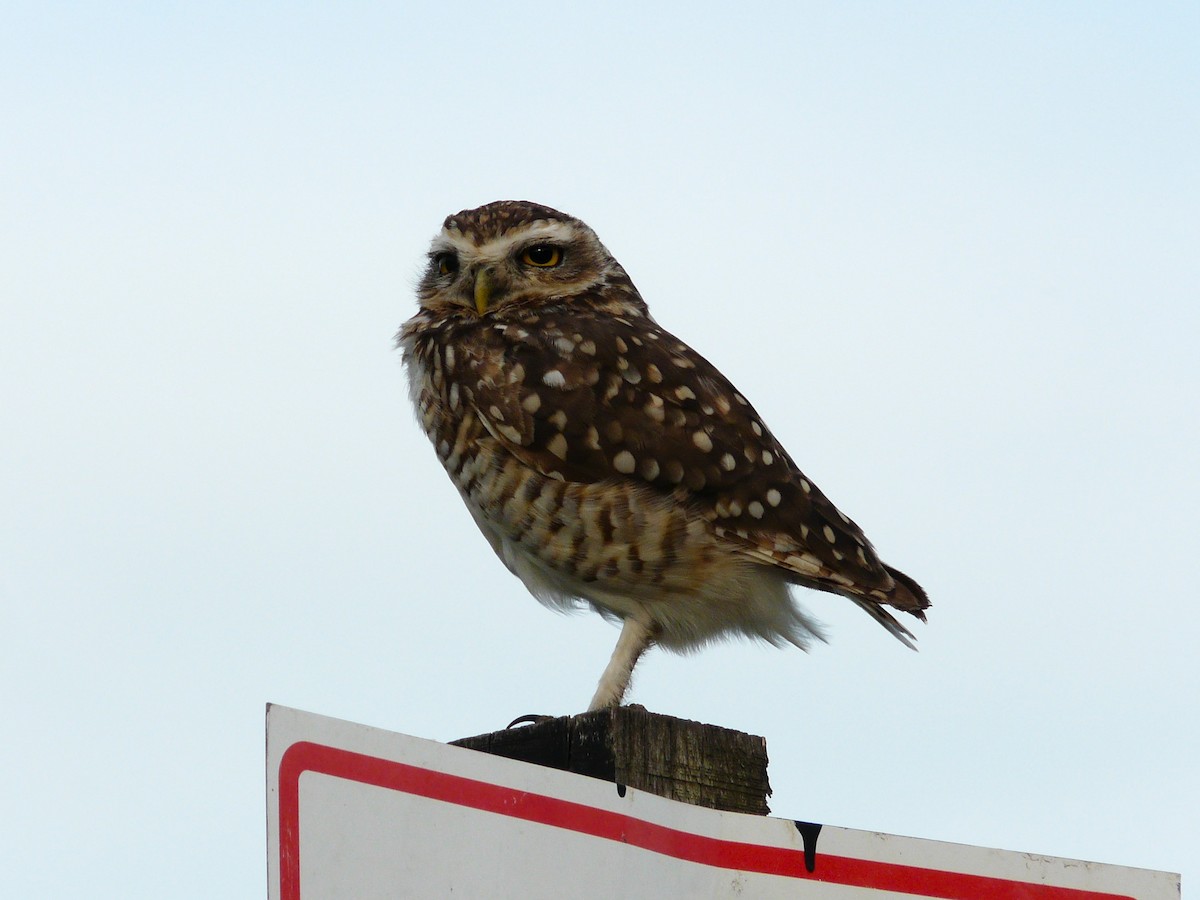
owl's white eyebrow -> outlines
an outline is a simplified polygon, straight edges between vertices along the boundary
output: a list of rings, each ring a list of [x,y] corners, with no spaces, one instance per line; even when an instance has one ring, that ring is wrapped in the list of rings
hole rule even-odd
[[[463,235],[447,232],[437,236],[431,247],[431,256],[443,252],[454,252],[466,259],[491,258],[504,258],[518,246],[526,246],[540,242],[563,244],[574,240],[578,235],[578,230],[567,222],[541,221],[524,228],[510,232],[489,240],[480,245],[475,245]]]
[[[470,252],[472,246],[463,239],[456,241],[444,235],[439,235],[432,241],[428,256],[432,259],[442,254],[447,253],[457,254],[465,251]]]

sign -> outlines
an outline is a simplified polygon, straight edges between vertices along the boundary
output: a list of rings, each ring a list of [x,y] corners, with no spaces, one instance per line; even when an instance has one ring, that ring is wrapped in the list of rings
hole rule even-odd
[[[988,849],[690,806],[603,781],[271,705],[267,719],[269,897],[274,900],[459,896],[469,898],[589,898],[736,897],[846,900],[861,898],[940,898],[950,900],[1179,900],[1179,877],[1174,874]]]

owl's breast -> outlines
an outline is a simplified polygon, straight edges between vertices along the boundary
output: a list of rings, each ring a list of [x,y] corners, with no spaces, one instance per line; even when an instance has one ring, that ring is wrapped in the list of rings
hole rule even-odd
[[[478,439],[485,434],[485,429],[472,408],[471,388],[462,377],[464,357],[462,336],[449,324],[432,320],[421,312],[404,326],[398,340],[409,382],[410,397],[420,425],[436,450],[438,457],[460,489],[464,463],[476,453]]]

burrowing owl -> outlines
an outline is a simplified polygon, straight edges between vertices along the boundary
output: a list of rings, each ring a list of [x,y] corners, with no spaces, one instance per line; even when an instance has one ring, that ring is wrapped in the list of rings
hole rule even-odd
[[[681,652],[731,634],[805,647],[822,632],[789,595],[793,584],[847,596],[909,647],[913,634],[884,608],[890,606],[923,620],[929,601],[917,582],[881,562],[863,533],[800,471],[743,395],[705,358],[656,324],[626,272],[583,221],[534,203],[501,201],[451,215],[434,241],[418,292],[420,311],[398,333],[418,418],[481,531],[502,561],[541,602],[564,609],[582,603],[624,626],[589,708],[620,704],[639,656],[654,643]]]

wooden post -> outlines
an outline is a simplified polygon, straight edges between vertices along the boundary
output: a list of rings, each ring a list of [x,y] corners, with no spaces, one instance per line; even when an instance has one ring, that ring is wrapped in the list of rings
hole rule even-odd
[[[694,805],[721,810],[766,815],[769,811],[766,798],[770,795],[765,738],[732,730],[652,713],[639,706],[629,706],[546,720],[528,725],[453,741],[454,745],[615,782],[621,792],[627,786]]]

